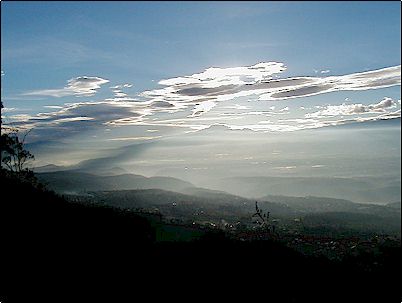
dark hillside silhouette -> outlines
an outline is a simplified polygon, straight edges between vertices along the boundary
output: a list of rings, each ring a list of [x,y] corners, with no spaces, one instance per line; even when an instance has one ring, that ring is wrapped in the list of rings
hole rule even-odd
[[[155,242],[155,222],[119,209],[67,202],[62,197],[21,180],[13,174],[2,171],[1,177],[2,191],[1,213],[2,247],[2,294],[5,302],[21,302],[19,296],[25,295],[33,302],[55,299],[49,295],[49,290],[59,290],[57,298],[74,297],[79,286],[88,289],[91,285],[98,291],[104,289],[119,289],[118,294],[127,294],[132,300],[139,299],[141,294],[174,298],[183,295],[184,291],[189,291],[198,298],[209,300],[220,298],[228,300],[234,298],[251,300],[258,297],[277,302],[342,302],[351,300],[366,302],[375,299],[379,302],[396,302],[400,299],[399,280],[394,274],[400,271],[399,257],[400,249],[386,251],[383,267],[374,272],[367,272],[355,264],[372,262],[370,255],[348,260],[340,264],[331,262],[327,259],[307,257],[274,241],[245,241],[229,240],[223,231],[209,232],[199,240],[191,242]]]

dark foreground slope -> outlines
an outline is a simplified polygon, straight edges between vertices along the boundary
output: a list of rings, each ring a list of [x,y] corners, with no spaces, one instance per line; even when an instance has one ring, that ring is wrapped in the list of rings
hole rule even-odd
[[[113,291],[113,302],[144,302],[143,295],[148,299],[164,298],[164,301],[183,298],[188,302],[199,298],[210,301],[240,299],[251,301],[257,298],[270,302],[341,302],[353,300],[357,302],[400,302],[399,279],[399,250],[386,252],[384,266],[375,272],[364,272],[353,265],[357,260],[350,260],[338,265],[325,259],[308,258],[273,241],[243,242],[228,240],[223,233],[209,232],[200,240],[187,243],[182,242],[168,243],[155,241],[155,222],[135,215],[121,212],[115,209],[67,202],[54,194],[34,187],[15,178],[1,175],[2,197],[0,217],[2,236],[1,277],[1,302],[59,302],[68,298],[73,302],[83,301],[83,296],[78,290],[86,290],[90,295],[85,302],[96,302],[95,297]],[[124,295],[131,300],[119,300]]]

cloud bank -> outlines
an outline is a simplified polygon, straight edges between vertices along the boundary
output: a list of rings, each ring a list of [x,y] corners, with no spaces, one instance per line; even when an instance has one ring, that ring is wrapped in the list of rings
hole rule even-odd
[[[273,101],[304,97],[337,91],[352,91],[374,89],[400,85],[401,81],[401,65],[377,70],[340,76],[318,77],[293,77],[281,79],[274,78],[287,69],[283,63],[273,62],[267,62],[249,66],[233,68],[208,68],[203,72],[192,75],[172,78],[159,81],[164,88],[142,92],[141,96],[156,101],[167,101],[176,106],[186,107],[193,106],[193,116],[208,112],[219,102],[226,101],[239,97],[255,96],[258,100],[267,101]],[[330,71],[325,70],[322,74]]]
[[[297,77],[279,78],[279,74],[286,70],[286,65],[278,62],[262,62],[254,65],[230,68],[209,68],[199,73],[166,79],[159,81],[161,88],[145,91],[137,95],[131,96],[122,89],[132,88],[132,84],[121,84],[110,87],[114,96],[99,101],[68,103],[62,105],[45,105],[57,111],[32,115],[20,115],[8,116],[14,126],[27,128],[31,127],[70,130],[77,133],[88,127],[97,127],[104,125],[115,127],[134,125],[185,128],[191,131],[200,131],[216,125],[234,130],[246,129],[265,132],[292,131],[377,119],[392,119],[400,117],[400,109],[392,112],[390,110],[400,106],[400,100],[396,101],[386,97],[377,103],[369,104],[360,103],[320,106],[307,108],[298,106],[304,112],[295,117],[291,106],[277,106],[267,103],[267,109],[261,111],[261,102],[258,103],[258,110],[253,106],[257,103],[249,102],[247,106],[240,104],[217,107],[226,111],[211,112],[217,105],[241,97],[248,97],[249,101],[278,101],[338,91],[355,90],[366,90],[401,85],[400,66],[389,67],[376,70],[339,76],[319,77],[301,76]],[[101,86],[110,81],[99,77],[77,77],[68,81],[68,85],[64,88],[38,91],[26,93],[26,95],[46,95],[55,97],[70,96],[93,96]],[[165,114],[176,114],[170,118]],[[343,120],[342,116],[352,116]]]

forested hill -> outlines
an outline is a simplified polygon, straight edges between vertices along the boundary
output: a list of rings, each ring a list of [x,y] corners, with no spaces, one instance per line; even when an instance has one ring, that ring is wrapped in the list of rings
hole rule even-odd
[[[383,299],[399,300],[398,280],[392,277],[392,272],[399,272],[399,254],[390,254],[387,259],[387,266],[379,273],[363,272],[354,267],[355,260],[346,261],[342,264],[334,263],[326,259],[307,257],[271,240],[248,242],[229,240],[223,232],[208,232],[199,240],[191,242],[155,242],[155,222],[133,214],[106,207],[70,203],[53,193],[2,172],[1,176],[2,194],[0,217],[2,236],[2,264],[1,299],[5,302],[22,302],[21,295],[33,302],[57,302],[59,298],[78,294],[78,284],[85,288],[96,284],[96,289],[109,288],[128,295],[130,299],[134,300],[145,294],[161,295],[165,298],[178,297],[170,290],[174,289],[181,294],[185,290],[197,293],[197,297],[208,299],[213,292],[215,298],[258,298],[273,299],[279,302],[301,302],[344,301],[348,299],[362,301],[374,298],[382,302],[392,302]],[[60,289],[56,297],[50,295],[50,290]]]

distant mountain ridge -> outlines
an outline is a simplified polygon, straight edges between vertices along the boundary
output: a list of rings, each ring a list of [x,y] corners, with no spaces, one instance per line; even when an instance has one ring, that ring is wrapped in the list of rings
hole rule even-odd
[[[51,189],[62,194],[84,194],[90,192],[98,192],[115,191],[117,195],[117,191],[144,190],[151,189],[167,191],[169,192],[160,192],[159,196],[168,197],[167,201],[174,200],[173,196],[180,197],[184,200],[200,203],[208,201],[210,203],[220,204],[239,205],[244,203],[248,204],[256,200],[263,204],[267,203],[281,214],[332,212],[349,212],[365,214],[389,215],[391,213],[400,213],[400,203],[391,203],[384,205],[357,203],[344,199],[339,199],[328,197],[308,196],[262,195],[258,198],[252,199],[246,197],[246,195],[238,195],[220,190],[214,190],[197,187],[193,184],[173,177],[146,177],[141,175],[131,174],[125,174],[102,176],[71,170],[73,171],[61,171],[42,173],[36,173],[39,180],[45,184]],[[289,178],[267,178],[248,178],[252,180],[265,181],[285,180]],[[262,187],[262,189],[256,189],[255,197],[261,191],[268,191],[267,187]],[[243,192],[240,183],[238,191]],[[290,178],[303,180],[309,178]],[[243,179],[245,178],[232,178],[234,180]],[[270,184],[277,185],[276,181]],[[247,182],[245,186],[247,190]]]
[[[365,203],[388,203],[394,201],[400,201],[401,197],[401,192],[400,179],[390,178],[383,178],[382,180],[365,178],[317,177],[280,177],[262,176],[260,177],[233,177],[216,180],[212,186],[213,189],[218,189],[232,194],[250,198],[256,198],[268,195],[293,196],[297,197],[314,196],[348,200]]]
[[[58,166],[53,164],[49,164],[47,165],[35,167],[33,169],[34,172],[37,173],[53,172],[60,171],[65,171],[66,169],[66,167],[62,166]]]
[[[82,199],[92,200],[96,203],[100,203],[115,207],[132,209],[143,208],[151,209],[155,207],[168,217],[186,220],[193,218],[202,220],[241,217],[249,217],[255,210],[254,202],[258,200],[260,208],[271,213],[273,217],[289,220],[305,218],[305,223],[310,227],[327,225],[335,229],[347,223],[349,229],[369,229],[387,232],[400,232],[400,208],[393,204],[385,205],[357,203],[344,199],[311,196],[299,197],[276,195],[266,195],[256,199],[247,198],[222,191],[196,187],[192,184],[179,179],[168,177],[146,177],[141,175],[127,174],[108,176],[102,176],[74,171],[59,171],[61,172],[37,173],[39,181],[46,183],[48,188],[65,195],[83,195]],[[329,222],[324,223],[327,217]],[[266,187],[261,188],[266,191]]]
[[[76,194],[85,193],[89,191],[110,190],[152,189],[161,189],[175,191],[179,191],[189,187],[194,187],[194,185],[188,182],[178,179],[170,177],[146,177],[141,175],[129,174],[124,174],[108,176],[101,176],[83,172],[73,171],[58,171],[54,172],[37,173],[37,178],[51,189],[62,194]]]
[[[77,172],[94,174],[99,175],[114,175],[125,174],[129,173],[127,171],[120,167],[105,168],[91,169],[81,168],[80,165],[66,166],[60,166],[52,164],[42,166],[34,167],[33,170],[35,173],[39,173],[62,172],[66,171],[71,172]]]

